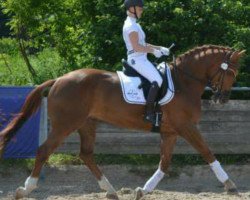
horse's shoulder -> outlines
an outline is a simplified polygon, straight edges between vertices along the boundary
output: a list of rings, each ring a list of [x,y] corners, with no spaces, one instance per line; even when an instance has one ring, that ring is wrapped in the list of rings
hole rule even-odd
[[[171,113],[170,116],[173,115],[174,120],[175,119],[179,118],[183,120],[184,121],[193,121],[191,122],[196,123],[200,120],[201,116],[201,100],[199,99],[193,99],[187,95],[183,94],[177,94],[169,104],[167,104],[166,108],[168,111],[168,113]]]

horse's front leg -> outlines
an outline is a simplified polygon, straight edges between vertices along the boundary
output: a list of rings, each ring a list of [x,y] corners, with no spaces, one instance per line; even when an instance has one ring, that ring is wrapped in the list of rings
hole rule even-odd
[[[139,200],[140,199],[147,194],[153,191],[161,180],[162,180],[164,176],[167,171],[171,161],[172,155],[173,150],[176,143],[177,135],[172,133],[170,134],[162,133],[161,136],[161,158],[158,169],[156,171],[153,175],[146,183],[143,188],[137,187],[135,193],[135,200]]]
[[[195,125],[190,123],[186,125],[180,126],[180,135],[198,151],[209,165],[219,181],[225,186],[225,190],[226,190],[228,194],[234,194],[238,195],[238,191],[237,188],[234,183],[229,177],[215,157],[204,140],[199,131],[196,127]]]

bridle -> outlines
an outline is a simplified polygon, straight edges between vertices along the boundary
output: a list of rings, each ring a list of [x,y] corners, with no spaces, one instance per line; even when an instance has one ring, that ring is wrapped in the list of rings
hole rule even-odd
[[[174,62],[174,68],[178,70],[183,72],[183,74],[184,74],[192,79],[205,85],[206,85],[211,88],[213,93],[219,95],[222,93],[222,89],[224,82],[225,74],[229,71],[233,74],[234,78],[235,79],[236,79],[238,66],[230,61],[230,58],[233,53],[234,52],[227,52],[225,56],[224,60],[221,65],[214,74],[210,77],[208,77],[206,81],[202,80],[203,79],[198,78],[186,71],[177,67],[175,59],[174,58],[173,64]],[[219,81],[217,81],[214,83],[213,84],[214,80],[218,75],[219,77]]]
[[[211,88],[213,93],[216,94],[217,92],[217,95],[222,94],[222,89],[224,82],[225,76],[228,71],[232,73],[234,77],[235,80],[237,75],[237,70],[238,66],[230,61],[230,58],[233,53],[234,52],[227,52],[224,59],[223,63],[221,65],[217,70],[211,77],[212,78],[208,78],[207,85]],[[219,76],[219,80],[214,83],[213,82],[215,78],[215,77]]]

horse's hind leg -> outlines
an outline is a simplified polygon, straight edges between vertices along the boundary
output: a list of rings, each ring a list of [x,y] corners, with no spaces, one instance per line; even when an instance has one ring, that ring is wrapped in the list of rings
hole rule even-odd
[[[37,189],[37,184],[38,180],[42,167],[46,161],[49,157],[54,151],[62,142],[65,138],[72,131],[67,131],[60,129],[53,129],[52,127],[52,130],[44,144],[40,146],[37,152],[36,156],[35,165],[31,174],[26,180],[25,183],[25,187],[19,187],[16,191],[15,198],[17,199],[22,198],[26,196],[32,192],[36,187]]]
[[[97,165],[94,160],[94,154],[93,156],[94,151],[94,147],[96,132],[96,125],[95,121],[91,120],[87,120],[87,121],[83,127],[78,130],[80,137],[81,142],[80,153],[80,158],[84,161],[85,165],[89,168],[93,175],[97,178],[100,188],[106,191],[106,197],[110,199],[118,199],[118,197],[115,190],[108,180],[102,173]]]

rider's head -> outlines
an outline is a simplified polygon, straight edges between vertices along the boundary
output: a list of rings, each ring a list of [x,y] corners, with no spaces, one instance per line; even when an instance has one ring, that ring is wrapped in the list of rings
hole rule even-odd
[[[125,0],[124,3],[126,9],[128,13],[132,13],[137,19],[141,17],[143,11],[143,7],[144,5],[143,0]]]

